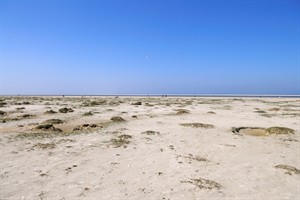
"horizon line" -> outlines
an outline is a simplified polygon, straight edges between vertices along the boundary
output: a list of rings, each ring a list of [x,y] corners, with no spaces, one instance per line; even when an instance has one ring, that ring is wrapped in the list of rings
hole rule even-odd
[[[164,94],[0,94],[1,97],[10,96],[58,96],[62,96],[66,97],[71,96],[156,96],[162,96],[177,97],[175,96],[182,97],[299,97],[300,99],[300,94],[225,94],[176,94],[170,94],[166,93]]]

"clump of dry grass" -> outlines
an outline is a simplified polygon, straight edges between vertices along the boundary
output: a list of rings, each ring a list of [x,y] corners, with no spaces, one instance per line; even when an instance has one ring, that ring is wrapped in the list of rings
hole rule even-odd
[[[279,111],[281,109],[279,108],[272,108],[268,109],[268,111]]]
[[[64,136],[68,135],[63,133],[64,132],[54,132],[42,131],[40,132],[25,132],[17,134],[14,138],[17,139],[38,139],[49,138],[57,136]]]
[[[3,101],[0,101],[0,107],[5,107],[3,106],[7,105],[7,103]]]
[[[74,142],[77,140],[69,139],[60,139],[57,143],[59,144],[69,142]]]
[[[62,132],[62,130],[58,128],[56,128],[52,125],[54,124],[42,124],[37,126],[33,129],[36,130],[48,131],[53,132]]]
[[[4,123],[13,121],[17,121],[21,119],[17,118],[1,118],[0,121],[0,123]]]
[[[190,101],[186,101],[185,104],[188,105],[192,105],[193,104],[193,100],[188,100]]]
[[[260,115],[263,117],[265,117],[270,118],[276,116],[273,114],[264,113]]]
[[[32,132],[26,132],[20,133],[10,138],[11,139],[40,139],[58,137],[63,137],[80,134],[83,133],[91,133],[88,131],[83,132],[81,131],[77,131],[65,132],[61,130],[54,127],[53,129],[53,125],[45,125],[41,124],[43,125],[39,125],[39,129],[34,128]],[[94,126],[95,125],[89,125],[88,127],[90,128]],[[98,125],[96,126],[99,127],[103,127],[99,125]],[[104,127],[104,125],[102,126]]]
[[[36,116],[37,115],[25,114],[20,116],[17,118],[21,118],[19,119],[24,118],[26,119],[27,118],[32,118]]]
[[[280,164],[275,166],[274,167],[278,169],[283,169],[287,171],[285,173],[290,175],[295,174],[300,174],[300,170],[294,167],[287,165]]]
[[[145,103],[145,106],[152,107],[155,105],[149,103]]]
[[[201,189],[207,189],[211,190],[214,189],[218,189],[218,190],[222,188],[221,184],[218,183],[214,181],[206,179],[200,178],[196,179],[192,179],[185,181],[180,181],[183,183],[189,183],[194,185]]]
[[[38,143],[34,145],[33,148],[46,149],[53,149],[57,146],[53,143]]]
[[[106,103],[106,100],[102,101],[94,101],[90,102],[90,106],[96,106],[101,105]]]
[[[184,158],[188,159],[190,164],[192,160],[194,160],[200,162],[211,162],[207,159],[199,156],[193,156],[192,154],[188,154],[188,156],[181,156]]]
[[[60,114],[61,113],[66,113],[73,112],[75,111],[71,108],[68,108],[67,107],[59,109]]]
[[[132,137],[131,135],[123,134],[121,135],[116,138],[111,139],[111,141],[110,141],[115,148],[122,147],[122,146],[126,148],[128,146],[125,146],[131,142],[130,140]]]
[[[142,102],[135,102],[130,105],[142,105]]]
[[[275,114],[271,114],[265,111],[259,109],[253,112],[258,113],[261,115],[259,116],[270,118],[276,116]]]
[[[190,111],[186,109],[177,109],[174,111],[177,111],[176,115],[186,114],[190,113]]]
[[[216,113],[212,111],[209,111],[206,113],[211,114],[216,114]]]
[[[99,100],[95,101],[86,101],[81,104],[86,107],[91,106],[91,107],[96,106],[103,105],[107,103],[107,100]]]
[[[211,124],[197,123],[181,123],[180,125],[182,126],[196,128],[200,128],[211,129],[215,128],[215,126]]]
[[[281,115],[286,116],[299,117],[300,117],[300,113],[284,113]]]
[[[85,113],[84,112],[83,116],[92,116],[94,114],[90,111]]]
[[[267,129],[266,128],[266,132],[269,134],[273,134],[277,135],[282,134],[294,134],[295,131],[292,129],[284,127],[271,127]]]
[[[45,121],[44,120],[43,124],[59,124],[64,123],[64,121],[59,119],[49,119]]]
[[[261,113],[259,114],[267,113],[267,112],[262,110],[253,111],[256,113]]]
[[[197,103],[200,104],[224,104],[225,103],[224,100],[220,99],[202,99],[202,100]]]
[[[116,122],[125,122],[126,120],[119,116],[114,116],[110,118],[111,121]]]
[[[56,112],[51,109],[52,110],[45,111],[44,114],[54,114],[58,112]]]
[[[154,131],[148,130],[144,132],[142,132],[142,134],[149,135],[160,135],[160,132],[158,132]]]
[[[73,131],[86,130],[88,130],[93,129],[98,127],[103,128],[103,126],[100,126],[96,124],[85,124],[78,126],[73,129]]]

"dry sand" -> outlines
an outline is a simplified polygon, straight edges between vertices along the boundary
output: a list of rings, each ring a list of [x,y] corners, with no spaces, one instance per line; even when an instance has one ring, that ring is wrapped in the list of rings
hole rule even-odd
[[[25,199],[33,200],[46,199],[162,199],[279,199],[300,199],[300,144],[300,100],[295,98],[234,98],[124,97],[1,97],[0,118],[1,133],[0,138],[0,200]],[[265,134],[265,129],[274,126],[291,128],[295,134]],[[64,123],[49,125],[46,130],[36,128],[47,119],[61,119]],[[57,111],[63,107],[72,108],[74,112],[62,113]],[[127,121],[119,121],[109,120],[114,116],[118,116]],[[51,109],[59,113],[47,114],[43,113]],[[236,131],[232,127],[251,127]]]

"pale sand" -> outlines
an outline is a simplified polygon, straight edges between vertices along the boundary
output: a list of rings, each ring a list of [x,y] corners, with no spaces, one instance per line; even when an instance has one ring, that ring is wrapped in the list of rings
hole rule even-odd
[[[300,199],[300,178],[298,169],[300,169],[300,99],[258,98],[172,98],[122,97],[118,98],[108,97],[64,97],[1,97],[7,104],[0,108],[8,114],[2,118],[13,118],[25,114],[33,114],[37,117],[1,123],[0,148],[0,199],[52,199],[216,199]],[[65,132],[70,132],[69,137],[60,134],[47,138],[17,138],[20,133],[33,133],[32,129],[39,123],[54,118],[65,120],[64,124],[54,124],[55,128],[60,128]],[[241,133],[231,133],[231,127],[267,127],[276,126],[288,127],[295,130],[295,134],[286,135],[254,136]],[[79,131],[75,134],[71,134],[73,127],[86,123],[96,123],[105,127]],[[111,140],[123,134],[129,135],[133,137],[125,140],[125,146],[115,147]],[[196,128],[179,125],[183,123],[201,123],[215,125],[214,129]],[[51,115],[43,113],[50,108],[55,111],[64,107],[73,108],[74,112],[65,114],[59,113]],[[107,100],[105,104],[85,107],[81,103],[89,99],[93,101]],[[111,116],[121,116],[127,122],[119,123],[110,123]],[[190,113],[176,115],[176,109],[188,109]],[[82,113],[92,111],[95,115],[82,117]],[[295,167],[294,171],[289,171],[280,165]],[[11,105],[28,101],[31,105]],[[140,100],[143,105],[130,105]],[[16,111],[16,107],[25,107],[25,109]],[[280,108],[278,112],[270,108]],[[142,133],[149,130],[156,132]],[[208,114],[209,110],[216,114]],[[153,106],[146,106],[147,102]],[[134,114],[138,118],[131,118]]]

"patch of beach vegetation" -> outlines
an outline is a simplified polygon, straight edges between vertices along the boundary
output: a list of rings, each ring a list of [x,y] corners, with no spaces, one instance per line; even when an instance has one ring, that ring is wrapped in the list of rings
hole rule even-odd
[[[116,137],[117,138],[112,138],[110,141],[112,145],[116,148],[122,147],[126,148],[127,146],[131,141],[130,139],[132,139],[132,136],[131,135],[123,134]]]
[[[188,183],[192,184],[196,186],[200,189],[207,189],[209,190],[216,189],[218,190],[222,188],[221,184],[218,183],[214,181],[202,178],[197,178],[199,179],[192,179],[185,181],[180,181],[183,183]]]
[[[160,135],[160,132],[149,130],[142,132],[142,134],[147,135]]]
[[[274,167],[278,169],[282,169],[286,171],[285,173],[291,175],[296,174],[300,174],[300,170],[294,167],[287,165],[280,164],[275,166]]]
[[[127,121],[126,120],[119,116],[114,116],[110,118],[110,120],[117,123],[123,122]]]
[[[211,124],[197,123],[182,123],[179,125],[186,127],[198,128],[211,129],[215,128],[215,126]]]
[[[83,116],[92,116],[94,114],[90,111],[85,113],[84,112]]]
[[[73,112],[75,111],[71,108],[64,107],[64,108],[59,109],[59,112],[62,113],[68,113]]]
[[[58,112],[56,112],[51,109],[52,110],[48,110],[43,113],[45,114],[56,114]]]
[[[64,121],[60,119],[49,119],[45,121],[44,120],[43,124],[59,124],[64,123]]]
[[[44,149],[53,149],[57,146],[53,143],[36,143],[33,147],[33,148]]]
[[[176,115],[188,114],[191,112],[189,110],[185,109],[178,109],[174,110],[178,112],[176,112]]]

